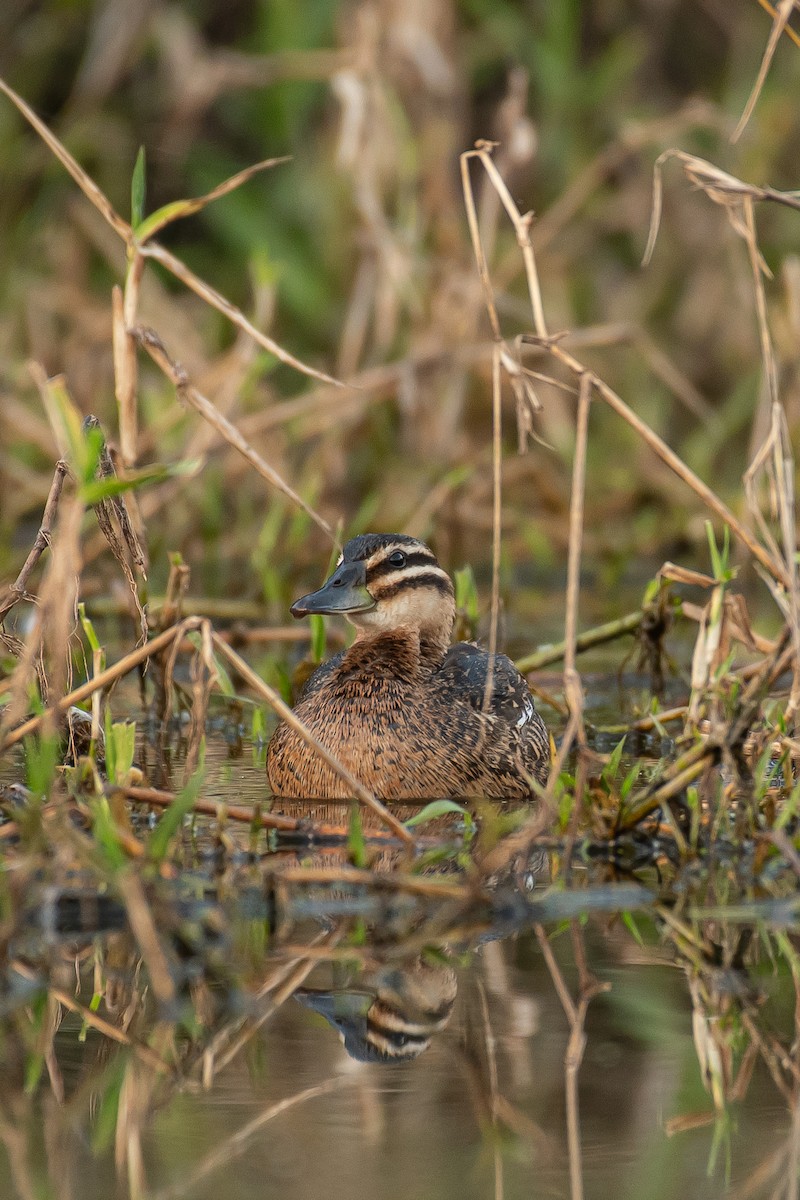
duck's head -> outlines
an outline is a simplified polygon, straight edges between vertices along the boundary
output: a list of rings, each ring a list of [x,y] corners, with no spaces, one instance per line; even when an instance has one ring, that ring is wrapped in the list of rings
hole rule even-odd
[[[396,534],[369,534],[356,537],[347,542],[334,572],[320,589],[297,600],[291,607],[291,614],[298,618],[312,614],[344,614],[356,627],[360,638],[397,629],[417,630],[421,636],[443,650],[447,648],[455,618],[454,588],[451,580],[427,545],[412,537]]]

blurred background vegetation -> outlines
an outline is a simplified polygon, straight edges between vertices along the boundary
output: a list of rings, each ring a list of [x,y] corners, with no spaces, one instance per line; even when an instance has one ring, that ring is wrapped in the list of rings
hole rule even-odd
[[[449,567],[467,561],[484,570],[491,554],[491,342],[464,213],[458,155],[481,137],[497,140],[496,160],[520,208],[535,213],[533,233],[548,323],[739,512],[742,474],[765,432],[757,326],[747,253],[720,208],[692,189],[676,166],[667,169],[663,223],[653,262],[640,267],[650,216],[653,162],[672,145],[696,153],[746,181],[786,189],[798,187],[800,51],[784,36],[751,121],[738,143],[730,139],[759,69],[771,21],[755,0],[245,0],[6,0],[0,8],[0,73],[51,127],[127,219],[136,151],[147,150],[147,209],[204,191],[257,160],[285,154],[293,158],[165,232],[161,240],[290,352],[356,386],[326,389],[280,364],[151,262],[146,268],[140,313],[206,393],[296,490],[345,534],[372,527],[429,535]],[[0,574],[13,578],[39,519],[57,451],[27,365],[31,358],[64,375],[76,403],[116,436],[110,291],[125,275],[124,248],[9,102],[0,99]],[[277,619],[298,586],[317,581],[330,555],[326,539],[178,400],[150,363],[141,362],[139,463],[197,460],[195,475],[162,482],[140,494],[156,589],[164,584],[168,551],[179,550],[192,569],[192,592],[262,599]],[[636,561],[703,551],[705,511],[613,412],[596,403],[591,414],[586,547],[604,582],[614,582]],[[561,580],[574,432],[574,395],[542,383],[535,441],[519,454],[513,395],[504,400],[504,588]],[[766,287],[790,430],[800,420],[800,278],[796,213],[764,205],[758,211],[759,243],[773,276]],[[494,194],[476,174],[481,221],[506,337],[532,329],[522,258]],[[605,612],[619,608],[606,590]]]

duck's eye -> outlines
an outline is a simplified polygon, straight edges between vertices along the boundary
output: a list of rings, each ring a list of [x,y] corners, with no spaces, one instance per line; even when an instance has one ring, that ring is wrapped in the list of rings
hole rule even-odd
[[[391,554],[388,559],[389,564],[395,567],[403,567],[406,562],[406,554],[403,552],[398,550]]]

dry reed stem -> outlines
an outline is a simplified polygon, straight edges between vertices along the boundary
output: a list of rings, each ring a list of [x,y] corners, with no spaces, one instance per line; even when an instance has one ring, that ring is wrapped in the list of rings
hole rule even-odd
[[[30,702],[29,688],[33,671],[38,674],[43,704],[65,694],[71,675],[70,641],[77,619],[77,599],[80,568],[80,531],[84,508],[78,496],[71,496],[60,505],[53,540],[53,546],[39,593],[33,624],[11,679],[11,699],[0,720],[0,736],[26,712]]]
[[[100,500],[92,506],[100,529],[114,557],[123,573],[139,623],[140,636],[139,643],[143,644],[147,638],[147,618],[139,596],[135,578],[127,556],[128,554],[145,581],[147,577],[147,558],[128,513],[126,497],[121,493]],[[103,437],[96,475],[98,479],[117,479],[117,473],[106,443],[102,429],[96,417],[89,415],[83,421],[83,430],[98,429]]]
[[[768,1195],[776,1200],[780,1194],[779,1186],[776,1182],[785,1171],[788,1158],[788,1151],[786,1145],[780,1145],[777,1150],[770,1151],[762,1161],[738,1185],[730,1187],[727,1193],[727,1200],[751,1200]],[[668,1137],[676,1133],[682,1132],[683,1127],[679,1118],[674,1118],[666,1123],[665,1130]],[[714,1124],[715,1118],[713,1114],[708,1114],[704,1124],[710,1125]],[[767,7],[767,0],[759,0],[763,7]],[[767,1189],[770,1184],[775,1184],[772,1191],[768,1193]]]
[[[69,472],[68,464],[63,460],[59,460],[56,465],[40,526],[32,547],[14,583],[9,586],[0,603],[0,626],[17,602],[22,599],[32,599],[27,593],[27,584],[32,572],[45,549],[51,546],[52,532],[65,477]]]
[[[783,30],[787,37],[800,49],[800,37],[788,24]],[[758,0],[759,5],[774,19],[777,15],[777,11],[769,0]]]
[[[764,85],[778,43],[782,34],[788,27],[788,23],[795,6],[795,0],[778,0],[777,10],[772,10],[773,22],[767,45],[763,54],[757,78],[738,124],[730,140],[735,143],[741,135],[749,121]]]
[[[747,240],[747,231],[737,205],[746,195],[753,200],[770,201],[800,211],[800,197],[794,192],[782,192],[770,187],[761,187],[746,183],[724,171],[706,160],[675,148],[671,148],[663,152],[655,161],[653,175],[653,190],[650,228],[642,264],[647,267],[652,256],[659,231],[662,209],[663,187],[663,168],[668,161],[675,159],[681,164],[688,179],[694,186],[703,191],[712,202],[723,207],[732,226],[737,234]],[[759,267],[769,276],[769,269],[759,254]]]
[[[120,217],[105,195],[45,124],[16,92],[0,76],[0,92],[4,93],[36,131],[54,155],[62,164],[91,203],[126,244],[132,233],[130,225]]]
[[[570,505],[565,625],[564,688],[569,710],[577,725],[576,732],[580,744],[585,746],[586,738],[583,722],[583,694],[576,664],[576,646],[584,513],[585,484],[589,413],[592,396],[592,382],[586,375],[581,375],[580,380]]]
[[[779,396],[776,365],[769,328],[766,297],[764,286],[764,270],[757,242],[753,196],[749,194],[743,194],[742,201],[744,224],[744,240],[747,248],[753,281],[762,363],[765,376],[770,407],[779,401]]]
[[[212,639],[212,625],[207,619],[200,624],[199,632],[201,646],[191,659],[192,699],[188,744],[183,771],[184,784],[188,782],[197,768],[207,720],[209,700],[213,687],[219,680],[219,674],[214,659]]]
[[[528,336],[523,341],[540,346],[564,365],[578,380],[588,375],[592,386],[602,397],[643,439],[651,448],[699,497],[712,511],[716,512],[760,563],[787,587],[789,582],[783,564],[775,561],[742,524],[728,507],[604,381],[588,370],[555,339]],[[682,162],[689,177],[707,192],[710,198],[724,205],[730,218],[729,198],[747,193],[761,199],[771,199],[800,209],[800,199],[769,189],[753,189],[702,160],[678,151],[666,151],[657,161],[654,176],[653,210],[650,235],[643,261],[648,262],[655,242],[661,211],[661,166],[668,157],[676,157]],[[511,201],[507,208],[521,246],[530,241],[530,224]],[[535,274],[528,280],[532,298],[538,293],[538,280]],[[733,227],[747,239],[747,227],[740,221]],[[491,285],[487,278],[484,288],[491,297]]]
[[[335,825],[319,821],[311,817],[292,817],[279,813],[263,812],[258,801],[251,806],[228,804],[211,800],[196,799],[191,811],[205,816],[267,829],[272,829],[280,832],[301,834],[309,840],[346,842],[350,836],[349,825]],[[119,793],[132,802],[144,804],[159,808],[169,808],[177,801],[177,793],[148,787],[109,785],[105,794]],[[364,830],[365,842],[379,845],[396,844],[396,839],[391,832],[380,829]],[[417,838],[417,844],[434,846],[440,844],[436,838]],[[9,827],[5,824],[0,831],[1,837]]]
[[[769,576],[764,579],[791,630],[795,654],[792,666],[793,674],[792,690],[785,717],[790,726],[800,705],[800,589],[796,552],[797,535],[794,456],[785,413],[778,401],[772,404],[769,435],[745,476],[745,493],[763,536],[771,547],[776,558],[782,559],[790,584],[784,593]],[[756,495],[756,475],[760,469],[766,469],[772,495],[772,509],[777,511],[782,547],[776,543],[764,517]]]
[[[499,1093],[499,1083],[496,1048],[496,1042],[492,1028],[486,991],[483,981],[479,979],[478,986],[489,1080],[489,1114],[493,1132],[492,1142],[494,1166],[494,1200],[502,1200],[504,1193],[504,1184],[502,1151],[498,1136],[500,1123],[498,1099]]]
[[[545,929],[542,925],[535,925],[534,929],[546,964],[569,1026],[570,1034],[564,1061],[567,1120],[567,1133],[571,1200],[584,1200],[583,1181],[578,1079],[586,1044],[585,1021],[589,1004],[598,993],[609,990],[610,985],[599,983],[591,977],[586,968],[582,942],[576,943],[574,922],[572,921],[573,943],[579,974],[579,994],[577,1002],[573,1000],[555,957]]]
[[[386,807],[363,786],[314,736],[303,724],[274,688],[263,681],[243,658],[214,633],[213,642],[219,652],[229,661],[252,688],[267,701],[271,708],[299,734],[312,751],[316,752],[347,786],[353,795],[374,812],[408,846],[414,846],[414,837],[389,811]]]
[[[494,683],[495,655],[497,651],[500,596],[501,531],[502,509],[502,449],[501,364],[499,345],[495,344],[492,361],[492,571],[489,638],[489,664],[484,689],[482,704],[484,712],[489,711]],[[481,738],[485,735],[482,729]]]
[[[499,621],[502,501],[502,367],[506,371],[517,401],[519,438],[522,446],[530,427],[530,412],[539,408],[539,401],[523,369],[511,353],[503,339],[479,223],[469,167],[472,158],[478,158],[488,175],[498,196],[506,208],[513,202],[491,157],[491,144],[478,142],[476,150],[463,153],[460,157],[463,194],[472,244],[494,343],[492,361],[492,582],[489,640],[490,663],[484,690],[483,707],[488,710],[494,679],[494,656],[497,650],[497,630]],[[523,251],[529,282],[535,325],[541,336],[547,337],[533,251],[529,238]]]
[[[302,820],[277,814],[259,812],[257,807],[232,806],[212,801],[197,799],[194,804],[192,811],[207,816],[218,818],[224,813],[225,819],[252,825],[256,823],[262,827],[288,832],[295,832],[302,828]],[[170,808],[178,798],[176,793],[147,787],[110,785],[108,793],[118,793],[133,802],[145,804],[160,808]]]
[[[155,654],[164,649],[175,637],[183,637],[187,627],[194,628],[194,623],[192,618],[166,631],[130,652],[117,662],[72,691],[41,713],[27,720],[21,725],[6,734],[0,743],[0,754],[39,728],[46,722],[64,714],[70,706],[80,704],[96,691],[109,685]]]
[[[485,255],[469,169],[472,158],[480,158],[484,152],[480,150],[466,151],[460,157],[463,195],[472,244],[484,297],[484,301],[491,328],[493,338],[496,343],[502,342],[502,334],[494,300],[494,295],[487,261]]]
[[[294,491],[270,465],[260,456],[232,423],[204,396],[192,385],[184,368],[170,357],[159,335],[151,329],[137,327],[134,332],[137,340],[173,384],[179,396],[191,406],[233,446],[259,474],[307,514],[311,519],[330,539],[335,541],[335,536],[328,522]]]
[[[127,322],[125,314],[125,299],[119,286],[115,285],[112,290],[112,344],[116,401],[118,409],[118,422],[120,437],[120,452],[125,469],[136,465],[138,450],[138,422],[137,399],[138,371],[135,340],[128,330],[135,322]],[[126,280],[126,297],[128,293],[128,280]],[[136,263],[143,262],[137,255]],[[134,273],[129,269],[129,280]]]

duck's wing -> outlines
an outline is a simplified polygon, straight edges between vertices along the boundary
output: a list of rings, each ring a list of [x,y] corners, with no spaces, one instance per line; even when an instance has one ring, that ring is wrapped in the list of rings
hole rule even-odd
[[[491,655],[480,647],[469,643],[458,643],[447,652],[439,673],[443,682],[450,685],[453,693],[468,702],[473,708],[520,728],[537,718],[532,695],[525,680],[510,659],[502,654]],[[491,680],[487,698],[487,682],[491,673]]]
[[[320,689],[340,665],[347,651],[343,650],[319,665],[308,678],[302,688],[298,697],[298,702],[306,699]]]

